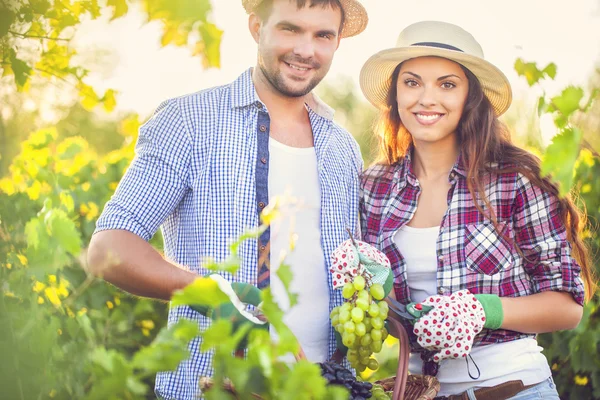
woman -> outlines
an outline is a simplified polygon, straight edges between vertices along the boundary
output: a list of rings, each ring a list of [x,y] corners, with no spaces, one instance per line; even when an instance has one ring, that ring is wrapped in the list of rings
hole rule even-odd
[[[413,325],[406,323],[413,351],[409,368],[411,372],[435,374],[441,383],[440,397],[485,399],[531,398],[558,399],[548,363],[536,341],[536,334],[575,328],[581,319],[584,300],[591,297],[595,289],[590,262],[579,231],[583,224],[578,211],[569,198],[558,198],[556,185],[539,176],[540,160],[511,143],[510,136],[498,118],[511,104],[511,90],[508,80],[500,70],[485,60],[480,46],[471,35],[457,26],[440,22],[422,22],[410,26],[401,33],[396,47],[379,52],[368,60],[361,71],[361,87],[365,96],[381,110],[379,162],[365,172],[362,181],[361,204],[363,239],[381,249],[390,259],[395,276],[393,296],[402,303],[418,302],[435,307]]]

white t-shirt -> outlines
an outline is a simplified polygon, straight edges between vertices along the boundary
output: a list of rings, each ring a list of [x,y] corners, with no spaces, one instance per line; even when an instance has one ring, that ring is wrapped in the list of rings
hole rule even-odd
[[[508,342],[474,347],[470,354],[480,371],[479,379],[473,380],[469,375],[469,370],[473,376],[478,375],[475,365],[469,360],[469,369],[464,358],[441,361],[437,377],[441,384],[440,396],[447,396],[464,392],[470,388],[488,387],[512,380],[522,380],[525,385],[540,383],[552,375],[546,357],[541,353],[542,349],[534,338],[524,338]],[[406,262],[408,284],[412,301],[421,301],[432,295],[437,295],[437,241],[439,234],[439,227],[425,228],[418,228],[403,226],[394,234],[394,241]],[[422,373],[422,361],[419,354],[414,353],[409,357],[409,372],[417,374]]]
[[[329,300],[328,279],[321,242],[320,221],[321,192],[319,184],[316,154],[314,148],[294,148],[270,139],[269,144],[269,173],[268,182],[270,203],[276,196],[291,197],[297,200],[297,204],[282,208],[282,217],[273,221],[270,230],[270,260],[271,264],[270,285],[274,298],[285,313],[284,321],[296,336],[308,359],[313,362],[321,362],[327,360],[329,335]],[[286,263],[290,265],[293,275],[291,291],[298,295],[298,303],[290,309],[289,302],[282,283],[276,273],[283,253],[287,253]],[[297,234],[294,252],[289,252],[290,240],[293,234]],[[293,361],[293,355],[283,357],[284,361]],[[276,332],[271,328],[271,337],[277,341]]]

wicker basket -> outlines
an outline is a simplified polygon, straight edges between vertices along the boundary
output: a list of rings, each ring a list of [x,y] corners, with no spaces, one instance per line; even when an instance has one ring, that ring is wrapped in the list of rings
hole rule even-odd
[[[387,391],[393,390],[392,400],[433,400],[437,395],[440,389],[440,383],[434,376],[408,374],[408,364],[410,352],[409,341],[408,335],[403,325],[396,319],[395,315],[390,314],[388,319],[399,336],[399,359],[397,372],[395,377],[388,378],[375,382],[382,386]]]

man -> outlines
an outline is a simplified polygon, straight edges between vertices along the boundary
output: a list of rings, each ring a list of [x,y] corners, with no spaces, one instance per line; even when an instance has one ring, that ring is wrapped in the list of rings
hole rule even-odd
[[[234,83],[166,101],[141,128],[134,159],[100,218],[88,252],[89,267],[94,274],[135,295],[168,300],[172,294],[208,272],[200,265],[207,256],[221,261],[228,256],[228,243],[248,228],[259,225],[259,214],[274,196],[287,192],[300,198],[303,205],[296,216],[297,247],[288,260],[294,273],[293,290],[299,294],[299,304],[289,311],[287,322],[311,361],[322,361],[331,356],[335,348],[334,333],[328,321],[329,311],[342,300],[340,294],[333,291],[329,270],[331,252],[347,237],[346,228],[357,230],[358,176],[363,167],[357,144],[348,133],[332,122],[332,110],[311,93],[328,71],[341,38],[360,33],[366,26],[367,16],[363,7],[355,0],[242,0],[249,15],[249,29],[258,46],[257,66],[244,72]],[[279,224],[266,231],[258,241],[245,241],[240,249],[242,266],[236,277],[223,274],[229,281],[245,281],[261,288],[270,284],[277,299],[285,300],[276,274],[270,272],[267,262],[257,266],[261,252],[269,251],[275,268],[281,251],[287,248],[286,226]],[[165,399],[193,399],[198,395],[198,377],[211,374],[211,356],[199,353],[199,340],[190,342],[191,357],[174,372],[159,373],[157,377],[156,394]],[[170,310],[169,323],[174,323],[180,318],[196,319],[204,329],[209,321],[188,307],[178,307]],[[165,259],[147,243],[161,224],[165,245]]]

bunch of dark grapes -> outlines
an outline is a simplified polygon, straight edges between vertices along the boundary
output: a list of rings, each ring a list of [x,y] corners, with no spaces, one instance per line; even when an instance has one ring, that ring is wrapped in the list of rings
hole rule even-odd
[[[364,400],[372,396],[371,390],[373,385],[369,382],[357,381],[356,377],[347,369],[341,365],[334,362],[319,363],[322,376],[331,384],[343,386],[349,390],[350,394],[349,400]]]

